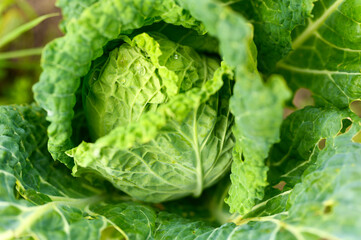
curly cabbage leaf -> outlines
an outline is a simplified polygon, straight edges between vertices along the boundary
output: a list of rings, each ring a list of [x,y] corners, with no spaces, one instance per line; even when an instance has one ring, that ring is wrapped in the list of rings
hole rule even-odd
[[[48,153],[46,144],[47,140],[45,114],[42,109],[36,106],[0,106],[0,113],[0,240],[17,239],[94,239],[107,238],[111,236],[116,238],[145,239],[153,230],[156,216],[154,210],[146,206],[135,203],[129,202],[129,198],[114,192],[114,190],[102,182],[94,179],[90,182],[86,180],[72,177],[66,167],[53,161]]]

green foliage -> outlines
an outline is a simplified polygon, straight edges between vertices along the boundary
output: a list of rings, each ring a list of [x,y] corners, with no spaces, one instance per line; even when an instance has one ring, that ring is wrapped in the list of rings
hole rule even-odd
[[[35,40],[29,32],[47,19],[57,16],[59,14],[49,14],[38,17],[34,10],[27,1],[20,1],[9,0],[0,2],[0,80],[1,84],[0,95],[0,104],[20,103],[29,103],[33,101],[31,87],[38,77],[40,72],[39,63],[39,56],[42,52],[42,47],[34,47]],[[21,48],[21,50],[13,50],[13,49]]]
[[[42,56],[43,74],[34,88],[36,104],[23,106],[0,106],[0,239],[293,239],[299,240],[314,239],[358,239],[361,234],[361,121],[352,102],[361,100],[361,60],[360,2],[356,0],[284,0],[219,1],[213,0],[146,0],[132,1],[128,0],[76,1],[58,0],[64,14],[63,29],[66,34],[47,45]],[[296,110],[284,120],[283,112],[291,97],[301,87],[311,91],[316,104]]]

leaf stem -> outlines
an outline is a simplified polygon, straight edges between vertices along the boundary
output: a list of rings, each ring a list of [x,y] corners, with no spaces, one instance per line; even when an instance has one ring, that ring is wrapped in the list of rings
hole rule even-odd
[[[53,14],[49,14],[41,16],[31,21],[20,26],[9,33],[2,38],[0,38],[0,48],[1,48],[7,44],[14,40],[21,35],[26,32],[33,28],[39,24],[43,21],[49,18],[54,17],[60,15],[57,13],[51,13]]]

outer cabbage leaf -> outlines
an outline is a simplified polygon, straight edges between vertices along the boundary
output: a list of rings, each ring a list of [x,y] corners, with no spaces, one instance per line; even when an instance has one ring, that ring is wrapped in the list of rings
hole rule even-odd
[[[243,71],[242,79],[235,84],[234,90],[234,94],[231,99],[230,106],[232,112],[235,116],[235,125],[233,130],[237,141],[234,150],[233,148],[234,161],[232,165],[232,172],[231,177],[232,183],[227,201],[231,208],[231,212],[237,212],[243,214],[250,210],[258,200],[263,199],[264,193],[264,189],[267,185],[267,174],[268,168],[265,164],[265,160],[272,145],[279,140],[279,129],[282,122],[283,106],[285,101],[291,96],[281,76],[272,76],[264,86],[260,75],[254,66],[253,72],[249,71]]]
[[[342,109],[348,107],[351,102],[360,98],[361,94],[361,74],[360,70],[361,62],[361,32],[360,28],[361,14],[360,2],[353,0],[321,0],[316,2],[312,13],[314,18],[308,20],[307,26],[298,28],[294,31],[293,36],[292,48],[295,49],[289,55],[277,64],[279,72],[283,74],[291,87],[295,90],[301,87],[309,88],[312,92],[317,105],[332,105]]]
[[[292,187],[300,181],[303,172],[317,157],[321,146],[327,138],[333,137],[346,131],[350,124],[352,124],[350,116],[353,115],[348,111],[342,111],[330,108],[321,108],[308,107],[295,112],[288,117],[283,123],[281,129],[281,142],[273,146],[268,160],[268,164],[271,168],[268,177],[270,184],[275,185],[283,180],[287,187]]]
[[[63,165],[54,163],[46,149],[46,127],[45,114],[39,107],[31,106],[1,106],[0,111],[0,227],[0,239],[74,239],[95,239],[113,237],[119,238],[144,239],[151,235],[155,224],[155,212],[148,207],[136,203],[126,202],[122,195],[116,194],[114,190],[99,182],[92,184],[84,179],[75,178],[71,176],[69,170]],[[107,190],[114,194],[105,194]],[[97,184],[102,188],[96,188]]]
[[[305,25],[307,18],[311,17],[311,13],[315,0],[289,0],[285,1],[263,0],[254,0],[250,1],[246,0],[237,1],[227,0],[223,0],[223,2],[236,11],[241,13],[253,24],[255,33],[254,40],[259,53],[258,58],[259,64],[258,68],[267,72],[274,70],[275,64],[292,50],[292,42],[291,33],[298,25]]]
[[[257,199],[261,200],[263,197],[263,188],[267,185],[266,178],[267,168],[264,162],[269,150],[273,143],[279,140],[279,128],[282,122],[283,106],[286,99],[288,99],[290,94],[281,77],[272,77],[267,84],[264,84],[256,68],[255,49],[251,42],[252,35],[250,26],[240,15],[236,14],[230,9],[212,1],[206,0],[196,2],[184,0],[180,2],[189,10],[194,17],[201,20],[211,35],[216,36],[220,42],[220,51],[226,62],[232,66],[236,67],[236,82],[234,88],[234,94],[231,100],[230,107],[235,119],[234,134],[237,142],[234,151],[234,161],[232,165],[232,185],[230,189],[230,195],[227,201],[231,208],[231,213],[236,211],[242,214],[251,209]],[[242,159],[242,153],[244,157],[244,163]]]
[[[51,122],[48,131],[49,140],[48,147],[54,159],[59,160],[69,167],[73,166],[72,159],[65,155],[65,151],[71,149],[74,145],[72,138],[72,120],[74,116],[73,108],[76,102],[75,94],[80,84],[80,77],[84,76],[89,70],[91,61],[99,57],[103,54],[103,47],[111,40],[118,38],[119,35],[162,20],[175,25],[181,25],[188,28],[193,28],[198,31],[204,33],[204,26],[190,16],[189,13],[180,7],[173,0],[161,1],[154,0],[138,1],[130,1],[105,0],[94,4],[85,9],[78,19],[71,21],[67,26],[67,33],[65,37],[57,39],[51,43],[44,49],[42,61],[42,66],[44,70],[41,75],[39,83],[34,86],[34,96],[39,105],[47,111],[47,120]]]
[[[61,7],[63,19],[62,20],[61,27],[64,32],[66,32],[66,27],[67,23],[73,19],[78,19],[83,11],[88,7],[95,3],[99,1],[100,0],[57,0],[56,4],[60,9]]]

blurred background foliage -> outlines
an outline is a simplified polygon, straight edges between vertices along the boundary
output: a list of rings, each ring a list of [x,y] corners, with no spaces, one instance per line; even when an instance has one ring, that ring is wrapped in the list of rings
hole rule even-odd
[[[40,58],[42,47],[54,38],[61,36],[61,33],[57,27],[61,18],[59,11],[55,6],[55,0],[0,0],[0,105],[28,103],[33,101],[31,87],[38,79],[41,71],[40,64]]]

